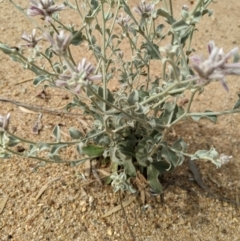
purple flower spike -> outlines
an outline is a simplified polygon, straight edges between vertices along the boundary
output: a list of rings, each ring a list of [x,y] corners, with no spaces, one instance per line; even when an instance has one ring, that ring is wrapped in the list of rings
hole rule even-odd
[[[219,80],[222,84],[224,88],[228,91],[228,87],[225,81],[225,76],[230,75],[240,75],[240,63],[228,63],[228,60],[238,52],[238,48],[235,48],[226,54],[224,54],[223,50],[216,47],[214,42],[210,41],[208,45],[208,49],[209,55],[208,59],[204,59],[203,57],[197,56],[193,56],[190,58],[192,62],[192,67],[196,73],[197,73],[200,78],[199,83],[204,85],[209,83],[210,81],[215,80]]]
[[[39,0],[39,2],[37,2],[34,0],[30,0],[31,5],[29,9],[27,10],[27,14],[30,16],[35,16],[39,15],[41,16],[43,20],[51,20],[51,17],[54,12],[60,11],[65,9],[64,3],[58,6],[53,4],[53,0]]]
[[[37,38],[36,37],[36,29],[33,29],[32,32],[32,34],[28,35],[25,31],[21,37],[21,39],[25,40],[28,43],[26,44],[21,44],[21,46],[25,46],[29,47],[34,48],[37,44],[42,38],[42,36]]]

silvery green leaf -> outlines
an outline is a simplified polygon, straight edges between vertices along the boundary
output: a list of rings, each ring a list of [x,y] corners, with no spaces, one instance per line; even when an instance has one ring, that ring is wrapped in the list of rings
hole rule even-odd
[[[136,107],[134,110],[137,115],[146,115],[150,110],[148,106],[144,106],[137,102],[135,103]]]
[[[193,17],[193,19],[191,23],[193,24],[198,23],[201,17],[202,17],[202,13],[200,11],[196,11]]]
[[[72,139],[80,139],[82,136],[83,138],[83,134],[78,130],[73,127],[70,127],[69,130],[69,134]]]
[[[216,165],[217,168],[221,167],[222,163],[223,164],[220,158],[219,154],[214,147],[210,147],[212,148],[208,151],[206,150],[199,150],[192,156],[191,160],[202,159],[208,160],[212,162],[212,163]]]
[[[59,142],[61,138],[61,134],[59,125],[55,126],[53,130],[53,134],[56,139],[57,142]]]
[[[39,151],[43,151],[48,150],[50,149],[50,145],[49,145],[45,143],[39,143],[38,145]]]
[[[99,31],[102,36],[102,29],[99,24],[96,24],[95,27],[95,29]]]
[[[208,16],[212,16],[213,13],[214,12],[208,9],[204,9],[202,12],[202,16],[206,14],[208,14]]]
[[[91,0],[90,3],[93,10],[94,8],[94,10],[98,8],[99,4],[98,0]]]
[[[158,193],[162,193],[163,189],[161,183],[159,181],[159,172],[153,165],[149,165],[147,168],[147,180],[150,186],[153,190],[154,192]]]
[[[47,79],[48,79],[48,77],[44,75],[40,75],[38,76],[33,80],[33,84],[35,87],[39,85],[44,81]]]
[[[9,138],[8,143],[8,145],[6,146],[11,147],[16,146],[19,142],[20,144],[20,140],[12,136],[7,137]]]
[[[87,145],[89,146],[82,147],[82,153],[89,156],[89,157],[102,156],[104,151],[104,148],[99,146],[91,145]]]
[[[208,110],[207,110],[205,111],[204,112],[204,113],[200,113],[196,115],[191,115],[191,117],[194,121],[198,121],[202,118],[204,118],[208,119],[213,122],[216,123],[217,121],[217,116],[212,114],[211,115],[212,111]],[[205,113],[209,113],[208,115],[204,114]]]
[[[240,94],[238,94],[238,98],[239,98],[235,104],[233,108],[233,110],[239,108],[240,106]]]
[[[158,37],[161,37],[161,33],[163,29],[165,26],[163,24],[159,24],[156,28],[156,33]]]
[[[170,164],[170,169],[172,165],[175,167],[178,165],[179,159],[179,158],[174,151],[173,151],[166,146],[163,146],[162,149],[161,153],[163,158]]]
[[[150,59],[160,59],[159,56],[161,55],[159,51],[159,46],[155,44],[151,44],[155,47],[155,50],[152,49],[154,48],[150,45],[148,44],[150,43],[145,43],[141,45],[140,49],[145,49],[147,50],[147,54],[152,58]],[[157,53],[155,52],[156,50],[157,52]]]
[[[160,16],[164,17],[165,18],[167,23],[171,24],[175,21],[172,16],[169,12],[161,8],[158,8],[160,9],[156,9],[153,13],[152,16],[155,20],[156,19]]]
[[[184,151],[186,151],[188,147],[186,143],[184,142],[182,138],[179,138],[178,140],[173,143],[172,147],[177,150],[180,151],[186,152]]]
[[[0,43],[0,49],[6,54],[12,54],[13,53],[13,49],[12,49],[7,45]]]
[[[185,20],[182,19],[178,21],[173,24],[172,27],[175,32],[178,32],[185,29],[189,27],[189,24],[186,23]]]
[[[154,168],[158,170],[160,175],[170,171],[174,170],[174,167],[172,166],[168,163],[162,160],[158,161],[155,161],[150,164],[150,165],[154,166]]]
[[[72,31],[73,38],[72,36],[71,43],[72,45],[77,46],[81,44],[84,40],[84,38],[82,32],[78,31],[74,31],[73,33]]]
[[[59,144],[52,146],[52,147],[49,154],[54,155],[58,155],[58,151],[63,148],[65,148],[69,145],[65,144]]]
[[[128,102],[130,106],[135,104],[139,99],[139,95],[137,90],[133,90],[130,94],[127,101],[128,101]]]
[[[11,157],[13,155],[6,153],[0,152],[0,159],[7,159]]]
[[[110,12],[106,14],[105,15],[104,17],[105,21],[111,20],[109,19],[113,18],[114,14],[112,12]]]
[[[109,153],[111,161],[114,163],[119,164],[117,165],[121,165],[123,164],[121,159],[119,158],[118,153],[119,149],[118,151],[118,147],[114,146],[115,147],[110,147],[109,149]]]
[[[71,3],[67,0],[66,0],[62,3],[65,3],[63,4],[67,6],[71,9],[72,9],[76,10],[76,6]]]
[[[147,166],[148,151],[146,145],[146,140],[143,140],[139,142],[136,148],[136,158],[138,162],[141,166]]]
[[[49,59],[53,57],[53,54],[52,49],[53,48],[49,47],[45,50],[45,54]]]
[[[39,150],[37,146],[35,145],[30,144],[29,146],[29,150],[27,154],[26,152],[27,157],[31,157],[29,156],[34,157],[37,155],[38,150]]]
[[[132,162],[132,157],[130,156],[125,155],[119,151],[119,157],[121,160],[123,164],[124,168],[125,171],[127,175],[132,176],[130,177],[136,176],[136,170]]]

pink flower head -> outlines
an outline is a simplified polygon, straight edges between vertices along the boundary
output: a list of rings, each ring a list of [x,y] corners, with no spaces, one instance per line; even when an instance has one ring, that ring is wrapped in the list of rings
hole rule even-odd
[[[72,39],[72,35],[71,33],[65,34],[63,30],[61,30],[59,34],[56,34],[55,32],[54,38],[47,32],[44,33],[45,38],[51,43],[52,47],[52,49],[55,54],[60,56],[65,54],[70,43]]]
[[[25,46],[29,47],[34,48],[37,44],[42,38],[42,36],[37,38],[36,37],[36,29],[33,29],[32,32],[32,34],[28,35],[25,31],[21,37],[21,39],[25,40],[28,43],[24,44],[21,44],[21,46]]]
[[[5,116],[0,115],[0,130],[4,130],[2,131],[8,130],[8,128],[10,120],[10,113],[9,113]]]
[[[87,83],[88,82],[90,82],[101,79],[102,77],[103,76],[99,74],[97,75],[94,74],[95,70],[95,67],[90,63],[86,62],[86,58],[83,58],[81,62],[75,68],[73,72],[70,67],[69,69],[71,72],[71,74],[61,74],[56,82],[56,85],[60,87],[62,86],[66,86],[71,89],[73,88],[74,92],[78,94],[79,94],[83,85],[83,81]]]
[[[238,52],[238,48],[235,48],[226,54],[224,54],[223,50],[216,47],[213,41],[210,41],[208,45],[209,56],[208,59],[198,56],[193,56],[190,58],[192,62],[192,67],[193,69],[197,74],[200,78],[200,83],[205,84],[209,83],[212,80],[220,80],[224,88],[228,91],[228,87],[225,81],[225,76],[230,75],[240,75],[240,63],[228,63],[228,61],[232,56]]]
[[[128,25],[128,23],[130,20],[131,19],[129,15],[128,15],[124,18],[122,13],[121,12],[121,16],[117,18],[116,22],[121,26],[123,27],[127,27]]]
[[[39,15],[41,16],[43,20],[51,20],[51,17],[54,12],[60,11],[65,9],[65,8],[64,4],[58,5],[54,5],[53,0],[40,0],[37,2],[34,0],[30,0],[31,5],[30,6],[28,10],[27,9],[27,14],[30,16],[35,16]]]
[[[141,1],[141,2],[138,6],[133,8],[133,10],[141,16],[141,17],[146,18],[150,17],[154,9],[154,4],[148,3],[150,4],[146,4],[145,1]]]

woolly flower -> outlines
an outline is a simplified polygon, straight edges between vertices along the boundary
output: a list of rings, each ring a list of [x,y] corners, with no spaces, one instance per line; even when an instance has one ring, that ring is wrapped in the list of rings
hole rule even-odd
[[[113,186],[114,192],[118,192],[119,190],[121,191],[125,191],[127,190],[132,193],[135,193],[136,191],[127,181],[127,177],[125,173],[126,172],[122,172],[119,174],[115,172],[116,173],[114,173],[109,177],[113,180],[112,181],[111,185]]]
[[[220,158],[220,161],[222,165],[227,164],[230,160],[231,158],[232,160],[232,156],[228,156],[224,154],[221,154],[219,160]]]
[[[27,9],[27,14],[30,16],[35,16],[39,15],[41,16],[43,20],[51,20],[51,17],[54,12],[60,11],[65,9],[65,8],[64,4],[58,5],[59,6],[55,5],[54,4],[53,0],[40,0],[37,2],[34,0],[30,0],[30,4],[31,4],[28,10]]]
[[[222,49],[223,48],[220,48],[216,47],[213,41],[210,41],[208,45],[209,56],[207,60],[202,57],[198,56],[194,56],[190,57],[190,58],[192,62],[192,67],[199,77],[200,77],[199,84],[207,84],[212,80],[219,80],[222,84],[224,88],[228,91],[228,87],[226,84],[225,80],[225,76],[230,75],[240,75],[240,63],[228,63],[228,60],[238,52],[238,48],[235,48],[226,54],[225,55]]]
[[[21,44],[21,46],[25,46],[29,47],[34,48],[37,44],[42,38],[42,36],[37,38],[36,37],[36,29],[33,29],[32,32],[32,34],[28,35],[25,31],[21,37],[21,39],[22,39],[28,43],[24,44]]]
[[[95,70],[95,66],[90,63],[87,63],[85,58],[78,64],[79,65],[73,68],[75,69],[69,68],[71,74],[65,75],[67,74],[64,74],[60,75],[58,80],[56,81],[56,85],[60,87],[61,86],[66,86],[74,90],[75,93],[79,94],[81,89],[85,81],[85,85],[88,82],[90,82],[101,79],[102,77],[103,76],[99,74],[97,75],[94,74]]]
[[[3,131],[8,130],[8,128],[10,120],[10,113],[9,113],[5,116],[0,115],[0,130]]]
[[[55,54],[60,56],[65,54],[70,43],[72,38],[72,34],[71,33],[65,34],[63,30],[61,30],[59,34],[56,34],[55,32],[54,39],[49,33],[45,32],[44,34],[45,38],[51,43],[52,47],[52,49]]]
[[[131,17],[127,15],[124,19],[122,12],[121,15],[121,16],[117,18],[116,22],[121,26],[123,27],[127,27],[128,25],[129,20],[130,22]]]
[[[154,4],[148,3],[150,4],[146,4],[145,1],[142,1],[138,6],[133,8],[133,10],[141,16],[141,17],[146,18],[150,17],[154,9]]]

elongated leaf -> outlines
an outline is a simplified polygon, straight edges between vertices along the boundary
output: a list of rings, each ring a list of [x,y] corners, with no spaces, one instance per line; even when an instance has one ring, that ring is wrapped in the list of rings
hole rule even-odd
[[[130,106],[135,104],[139,99],[139,95],[137,90],[133,90],[130,94],[128,98],[128,102]]]
[[[141,45],[141,49],[146,49],[148,54],[151,58],[152,59],[159,59],[159,56],[162,54],[160,54],[158,45],[154,44],[151,44],[156,48],[154,49],[158,52],[157,53],[153,50],[152,46],[147,43],[145,43]]]
[[[154,161],[156,162],[152,162],[151,165],[159,171],[159,174],[162,174],[169,171],[171,168],[170,169],[171,165],[170,164],[164,161]]]
[[[162,193],[163,189],[158,177],[159,177],[159,172],[153,165],[149,165],[147,168],[147,180],[149,184],[150,185],[154,192],[158,193]]]
[[[53,134],[55,137],[57,142],[59,142],[61,138],[60,128],[57,124],[57,126],[55,126],[53,130]]]
[[[75,31],[71,34],[73,34],[73,38],[71,40],[71,44],[75,46],[77,46],[81,44],[84,40],[83,35],[80,31]]]
[[[83,138],[83,134],[78,130],[73,127],[70,127],[69,130],[69,134],[72,139],[80,139],[82,136]]]
[[[176,32],[180,31],[190,26],[188,25],[190,24],[188,24],[182,19],[180,20],[179,21],[174,23],[172,26],[173,30]]]
[[[178,140],[173,143],[172,147],[177,150],[180,151],[186,152],[184,151],[186,151],[188,147],[186,143],[184,142],[182,138],[179,138]]]
[[[88,145],[90,146],[82,147],[82,153],[91,157],[94,156],[102,156],[103,152],[104,152],[104,148],[102,147],[97,146],[93,145]]]
[[[36,86],[40,85],[44,80],[48,79],[48,77],[44,75],[40,75],[36,77],[33,81],[33,85]]]
[[[7,45],[0,43],[0,49],[6,54],[12,54],[13,53],[13,49],[12,49]]]
[[[178,164],[179,157],[175,154],[177,153],[174,152],[166,146],[163,146],[162,151],[162,156],[169,164],[174,166],[175,168]]]
[[[119,151],[119,156],[123,163],[124,169],[127,175],[128,174],[130,176],[135,176],[136,174],[136,170],[132,162],[132,157],[130,156],[125,155],[120,152]]]
[[[240,94],[238,94],[239,99],[238,99],[233,108],[233,110],[239,108],[240,106]]]
[[[213,112],[209,110],[205,110],[203,114],[201,113],[200,113],[197,115],[191,115],[191,117],[194,121],[198,121],[202,118],[204,118],[208,119],[213,122],[216,123],[217,121],[217,116],[210,113]],[[208,115],[204,114],[205,113],[209,113]]]

